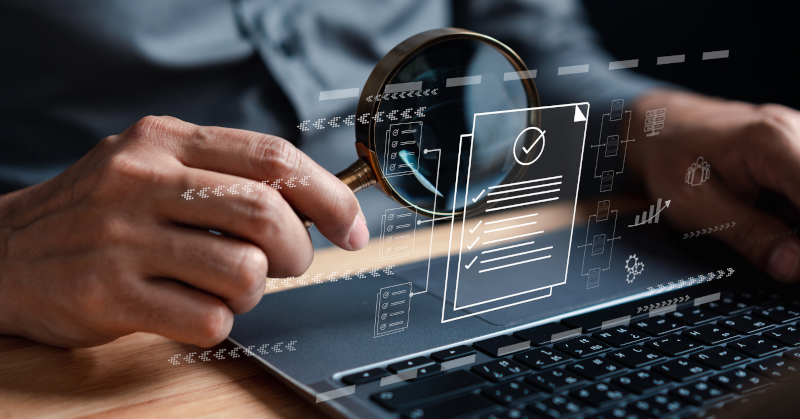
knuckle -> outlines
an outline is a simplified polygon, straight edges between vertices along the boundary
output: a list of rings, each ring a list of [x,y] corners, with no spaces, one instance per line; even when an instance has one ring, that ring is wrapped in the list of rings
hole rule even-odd
[[[227,336],[230,330],[231,321],[230,320],[231,314],[229,309],[221,301],[208,308],[198,316],[198,320],[197,333],[204,342],[213,344],[224,340]]]
[[[258,170],[262,170],[269,176],[284,176],[293,174],[299,171],[302,161],[302,155],[298,149],[289,142],[279,137],[268,135],[264,135],[254,142],[252,155],[258,157],[254,160],[262,167],[257,167],[252,169]]]
[[[267,269],[267,258],[261,250],[253,246],[246,246],[240,251],[234,272],[236,276],[237,281],[235,281],[239,289],[237,290],[239,295],[250,295],[263,293]]]
[[[127,133],[126,138],[133,141],[147,139],[151,137],[154,134],[163,130],[167,122],[166,118],[150,115],[148,115],[140,119],[129,128]]]

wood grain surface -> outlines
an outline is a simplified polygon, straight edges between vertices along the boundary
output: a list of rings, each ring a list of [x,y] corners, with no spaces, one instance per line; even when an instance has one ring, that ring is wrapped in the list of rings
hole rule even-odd
[[[174,364],[168,360],[176,354],[200,353],[203,349],[151,334],[137,333],[99,347],[84,349],[63,349],[51,347],[20,338],[0,336],[0,418],[51,417],[55,418],[112,417],[197,418],[201,417],[320,418],[325,416],[267,372],[243,356],[232,358],[226,353],[225,359],[210,357],[210,361]],[[373,268],[378,262],[379,238],[373,238],[365,250],[350,253],[336,248],[328,248],[317,251],[308,276],[364,268]],[[390,261],[396,265],[427,259],[429,249],[433,249],[433,258],[447,253],[446,235],[431,233],[430,224],[423,223],[417,232],[415,251],[408,256]],[[573,208],[555,205],[541,208],[538,219],[552,228],[569,226]],[[586,220],[598,205],[596,200],[578,206],[577,220]],[[628,199],[613,207],[621,211],[642,204]],[[268,293],[281,291],[287,281],[272,281]],[[450,222],[439,222],[435,229],[450,229]],[[226,342],[212,349],[232,349],[233,345]],[[512,217],[513,213],[506,212],[491,218]]]

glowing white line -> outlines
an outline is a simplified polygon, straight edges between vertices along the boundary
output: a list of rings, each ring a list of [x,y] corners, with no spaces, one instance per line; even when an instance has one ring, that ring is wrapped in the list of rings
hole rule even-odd
[[[523,203],[511,205],[500,207],[487,209],[486,212],[496,211],[506,209],[522,206],[532,205],[534,204],[552,201],[557,200],[560,198],[558,197],[553,197],[555,198],[551,198]]]
[[[534,235],[543,233],[543,231],[539,231],[537,232],[531,233],[500,239],[484,242],[483,245],[499,242],[503,241],[512,240],[518,238]]]
[[[518,265],[532,262],[552,257],[549,255],[546,256],[529,260],[506,265],[504,265],[483,270],[480,270],[479,273],[487,272],[490,271],[504,268]]]
[[[559,185],[563,183],[561,182],[552,182],[554,183],[550,183],[539,185],[537,185],[526,187],[503,191],[492,192],[488,194],[488,196],[501,194],[521,191],[525,190],[545,187]]]
[[[508,221],[535,216],[539,215],[537,214],[539,213],[532,213],[534,214],[522,215],[524,216],[513,217],[505,219],[489,222],[485,224],[488,225]]]
[[[490,233],[519,227],[531,225],[538,223],[535,221],[533,222],[505,227],[495,229],[486,231],[483,232],[485,233]]]
[[[489,187],[489,189],[492,189],[518,185],[527,184],[535,182],[547,181],[550,180],[562,178],[562,177],[563,176],[560,175],[556,176],[544,178],[532,180],[519,182],[505,184]]]
[[[519,256],[536,252],[552,249],[553,245],[548,247],[533,250],[505,256],[495,258],[479,262],[482,263],[487,263],[503,259]]]
[[[529,242],[523,243],[499,248],[488,250],[481,252],[483,254],[495,252],[523,246],[533,244],[535,243],[535,241],[531,241]]]
[[[560,191],[560,189],[549,190],[536,192],[520,195],[512,196],[508,196],[503,198],[499,198],[486,201],[489,203],[498,202],[508,200],[516,199],[533,196],[538,195],[551,193]]]

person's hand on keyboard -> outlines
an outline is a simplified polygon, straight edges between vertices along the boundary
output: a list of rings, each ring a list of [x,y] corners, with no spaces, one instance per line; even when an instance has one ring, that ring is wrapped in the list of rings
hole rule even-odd
[[[786,223],[754,207],[755,200],[763,190],[771,190],[785,196],[800,208],[800,112],[778,105],[757,105],[711,98],[688,93],[661,90],[648,93],[638,100],[633,111],[635,127],[643,127],[646,111],[666,107],[666,124],[657,136],[634,135],[636,142],[631,143],[628,160],[637,178],[645,183],[652,197],[671,199],[671,206],[663,212],[681,231],[691,237],[710,233],[736,250],[754,264],[782,282],[800,281],[800,240]]]
[[[151,332],[181,341],[207,347],[221,342],[232,328],[233,314],[251,310],[263,296],[266,278],[299,275],[311,265],[313,254],[311,239],[295,209],[312,219],[322,234],[344,250],[358,250],[367,245],[369,234],[357,200],[349,188],[288,142],[277,137],[239,130],[197,126],[169,117],[145,117],[121,134],[104,139],[76,164],[52,180],[0,197],[0,332],[62,347],[83,347],[101,344],[137,331]]]

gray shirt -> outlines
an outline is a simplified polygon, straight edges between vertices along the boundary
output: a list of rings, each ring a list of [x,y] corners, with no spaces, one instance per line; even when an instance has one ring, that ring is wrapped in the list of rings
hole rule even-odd
[[[0,194],[52,178],[77,160],[105,136],[117,134],[145,115],[170,115],[196,124],[232,127],[279,135],[296,144],[329,171],[339,171],[355,159],[353,126],[299,131],[299,122],[355,113],[356,98],[320,102],[319,91],[361,87],[375,64],[386,52],[411,35],[437,27],[458,26],[492,36],[512,47],[537,74],[536,82],[544,105],[588,100],[607,106],[613,98],[631,99],[655,83],[626,71],[608,71],[609,56],[600,48],[577,0],[407,0],[387,1],[345,0],[39,0],[32,2],[0,0],[0,41],[3,53],[3,81],[0,85]],[[557,67],[589,63],[590,73],[569,80],[556,76]],[[371,206],[389,206],[377,191],[359,195],[367,215]],[[368,214],[368,222],[373,228],[378,223]]]

